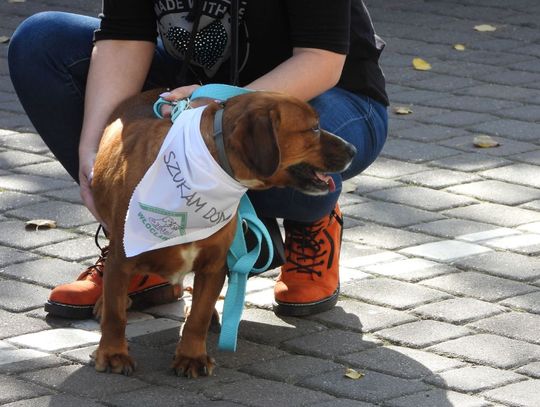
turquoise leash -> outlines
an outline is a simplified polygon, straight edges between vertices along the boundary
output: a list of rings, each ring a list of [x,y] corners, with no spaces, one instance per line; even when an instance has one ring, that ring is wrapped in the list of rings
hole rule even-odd
[[[227,256],[227,264],[229,271],[228,289],[225,297],[221,331],[217,348],[224,351],[236,351],[238,329],[242,314],[244,305],[247,281],[249,274],[253,273],[257,274],[263,272],[270,266],[274,254],[272,241],[267,229],[257,216],[248,196],[244,194],[241,199],[238,209],[238,216],[235,237]],[[175,121],[180,114],[189,107],[189,101],[204,97],[224,101],[234,96],[253,92],[253,90],[220,84],[210,84],[199,87],[195,90],[189,99],[184,99],[177,102],[171,102],[160,97],[153,106],[153,111],[157,117],[162,118],[161,109],[163,105],[172,105],[171,121]],[[261,267],[255,268],[263,243],[263,238],[268,248],[268,261]],[[244,225],[251,231],[255,238],[256,242],[255,246],[248,252],[245,240]]]

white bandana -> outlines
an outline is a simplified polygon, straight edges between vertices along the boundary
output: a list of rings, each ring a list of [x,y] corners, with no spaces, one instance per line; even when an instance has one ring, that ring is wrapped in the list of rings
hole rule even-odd
[[[212,157],[208,150],[200,132],[200,120],[205,106],[185,111],[176,119],[164,141],[157,157],[136,188],[130,200],[125,222],[124,239],[124,247],[127,258],[148,251],[203,239],[215,233],[229,222],[236,212],[240,199],[247,189],[227,174]]]

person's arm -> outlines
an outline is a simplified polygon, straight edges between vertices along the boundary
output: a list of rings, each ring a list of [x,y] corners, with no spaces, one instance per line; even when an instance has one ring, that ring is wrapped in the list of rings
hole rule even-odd
[[[252,82],[245,87],[256,90],[279,91],[299,98],[302,100],[307,101],[335,86],[340,78],[345,61],[346,55],[340,54],[322,49],[308,48],[294,48],[292,57],[286,60],[271,71]]]
[[[79,179],[81,190],[81,196],[85,204],[95,217],[100,220],[95,208],[90,188],[91,173],[101,137],[109,116],[118,104],[130,96],[134,95],[141,91],[152,61],[155,45],[150,41],[102,40],[96,42],[92,54],[86,87],[84,117],[79,146]]]

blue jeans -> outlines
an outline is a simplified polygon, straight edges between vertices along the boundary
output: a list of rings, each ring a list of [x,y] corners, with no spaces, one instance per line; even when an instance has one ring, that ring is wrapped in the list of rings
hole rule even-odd
[[[11,78],[18,96],[33,125],[50,149],[74,180],[78,181],[78,146],[83,118],[85,88],[92,46],[93,31],[99,26],[99,20],[91,17],[59,12],[44,12],[30,17],[19,26],[11,38],[8,54],[8,60]],[[321,127],[340,136],[356,146],[358,152],[351,165],[344,173],[333,175],[337,190],[324,196],[310,196],[288,188],[275,188],[264,191],[250,191],[250,197],[260,216],[283,218],[303,222],[310,222],[320,219],[333,209],[341,191],[341,182],[358,174],[370,165],[380,153],[387,136],[387,112],[384,106],[368,97],[352,93],[339,88],[332,88],[309,102],[319,112]],[[159,40],[153,61],[144,88],[175,87],[182,85],[174,82],[181,63],[168,55]]]

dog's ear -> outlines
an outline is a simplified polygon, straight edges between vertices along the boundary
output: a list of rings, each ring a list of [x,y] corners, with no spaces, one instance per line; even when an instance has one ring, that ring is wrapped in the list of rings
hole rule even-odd
[[[255,109],[247,113],[246,133],[243,139],[243,146],[246,160],[250,168],[256,171],[260,177],[267,178],[273,175],[278,169],[280,162],[280,152],[277,139],[278,135],[277,130],[280,123],[280,117],[279,112],[275,109]]]

